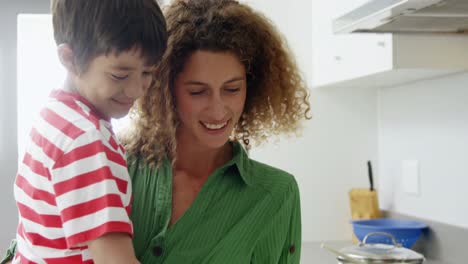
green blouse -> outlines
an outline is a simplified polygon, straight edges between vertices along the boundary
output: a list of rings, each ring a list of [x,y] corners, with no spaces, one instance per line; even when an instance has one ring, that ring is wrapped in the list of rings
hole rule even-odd
[[[137,258],[144,264],[162,263],[167,264],[196,263],[221,263],[225,264],[258,263],[299,263],[301,244],[301,224],[299,191],[294,177],[288,173],[250,159],[240,143],[233,143],[233,158],[210,175],[190,207],[176,223],[168,227],[171,215],[172,191],[172,171],[170,163],[167,158],[158,169],[147,166],[140,158],[130,158],[129,169],[133,184],[133,205],[131,218],[134,226],[134,245]]]

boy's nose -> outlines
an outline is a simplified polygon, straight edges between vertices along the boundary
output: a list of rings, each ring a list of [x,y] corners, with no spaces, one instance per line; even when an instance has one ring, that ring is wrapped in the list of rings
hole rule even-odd
[[[136,100],[137,99],[143,95],[145,90],[149,87],[148,81],[147,81],[142,78],[138,79],[140,80],[136,80],[131,84],[133,85],[129,85],[125,91],[126,96],[128,97]]]

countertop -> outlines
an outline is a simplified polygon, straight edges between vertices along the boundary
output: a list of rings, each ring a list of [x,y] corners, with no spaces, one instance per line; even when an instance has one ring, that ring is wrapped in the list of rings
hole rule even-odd
[[[322,242],[304,242],[302,246],[301,255],[301,264],[337,264],[336,256],[331,253],[321,248],[320,246]],[[352,245],[351,241],[322,241],[326,244],[334,248],[339,249]],[[450,264],[439,260],[435,260],[427,259],[423,264]]]

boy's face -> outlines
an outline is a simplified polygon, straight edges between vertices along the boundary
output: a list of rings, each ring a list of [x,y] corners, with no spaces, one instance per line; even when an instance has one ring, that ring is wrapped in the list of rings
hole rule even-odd
[[[85,98],[106,118],[120,118],[127,115],[135,100],[139,98],[150,85],[152,80],[151,66],[145,65],[145,61],[138,49],[131,50],[122,52],[120,54],[110,53],[107,55],[101,55],[93,59],[89,64],[85,72],[75,76],[75,83],[78,93]]]

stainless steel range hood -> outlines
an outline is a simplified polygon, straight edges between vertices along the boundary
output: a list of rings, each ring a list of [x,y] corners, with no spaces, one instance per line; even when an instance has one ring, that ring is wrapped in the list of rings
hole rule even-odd
[[[374,33],[445,33],[468,34],[468,0],[372,0],[352,11],[334,20],[333,27],[335,33],[371,32]]]

